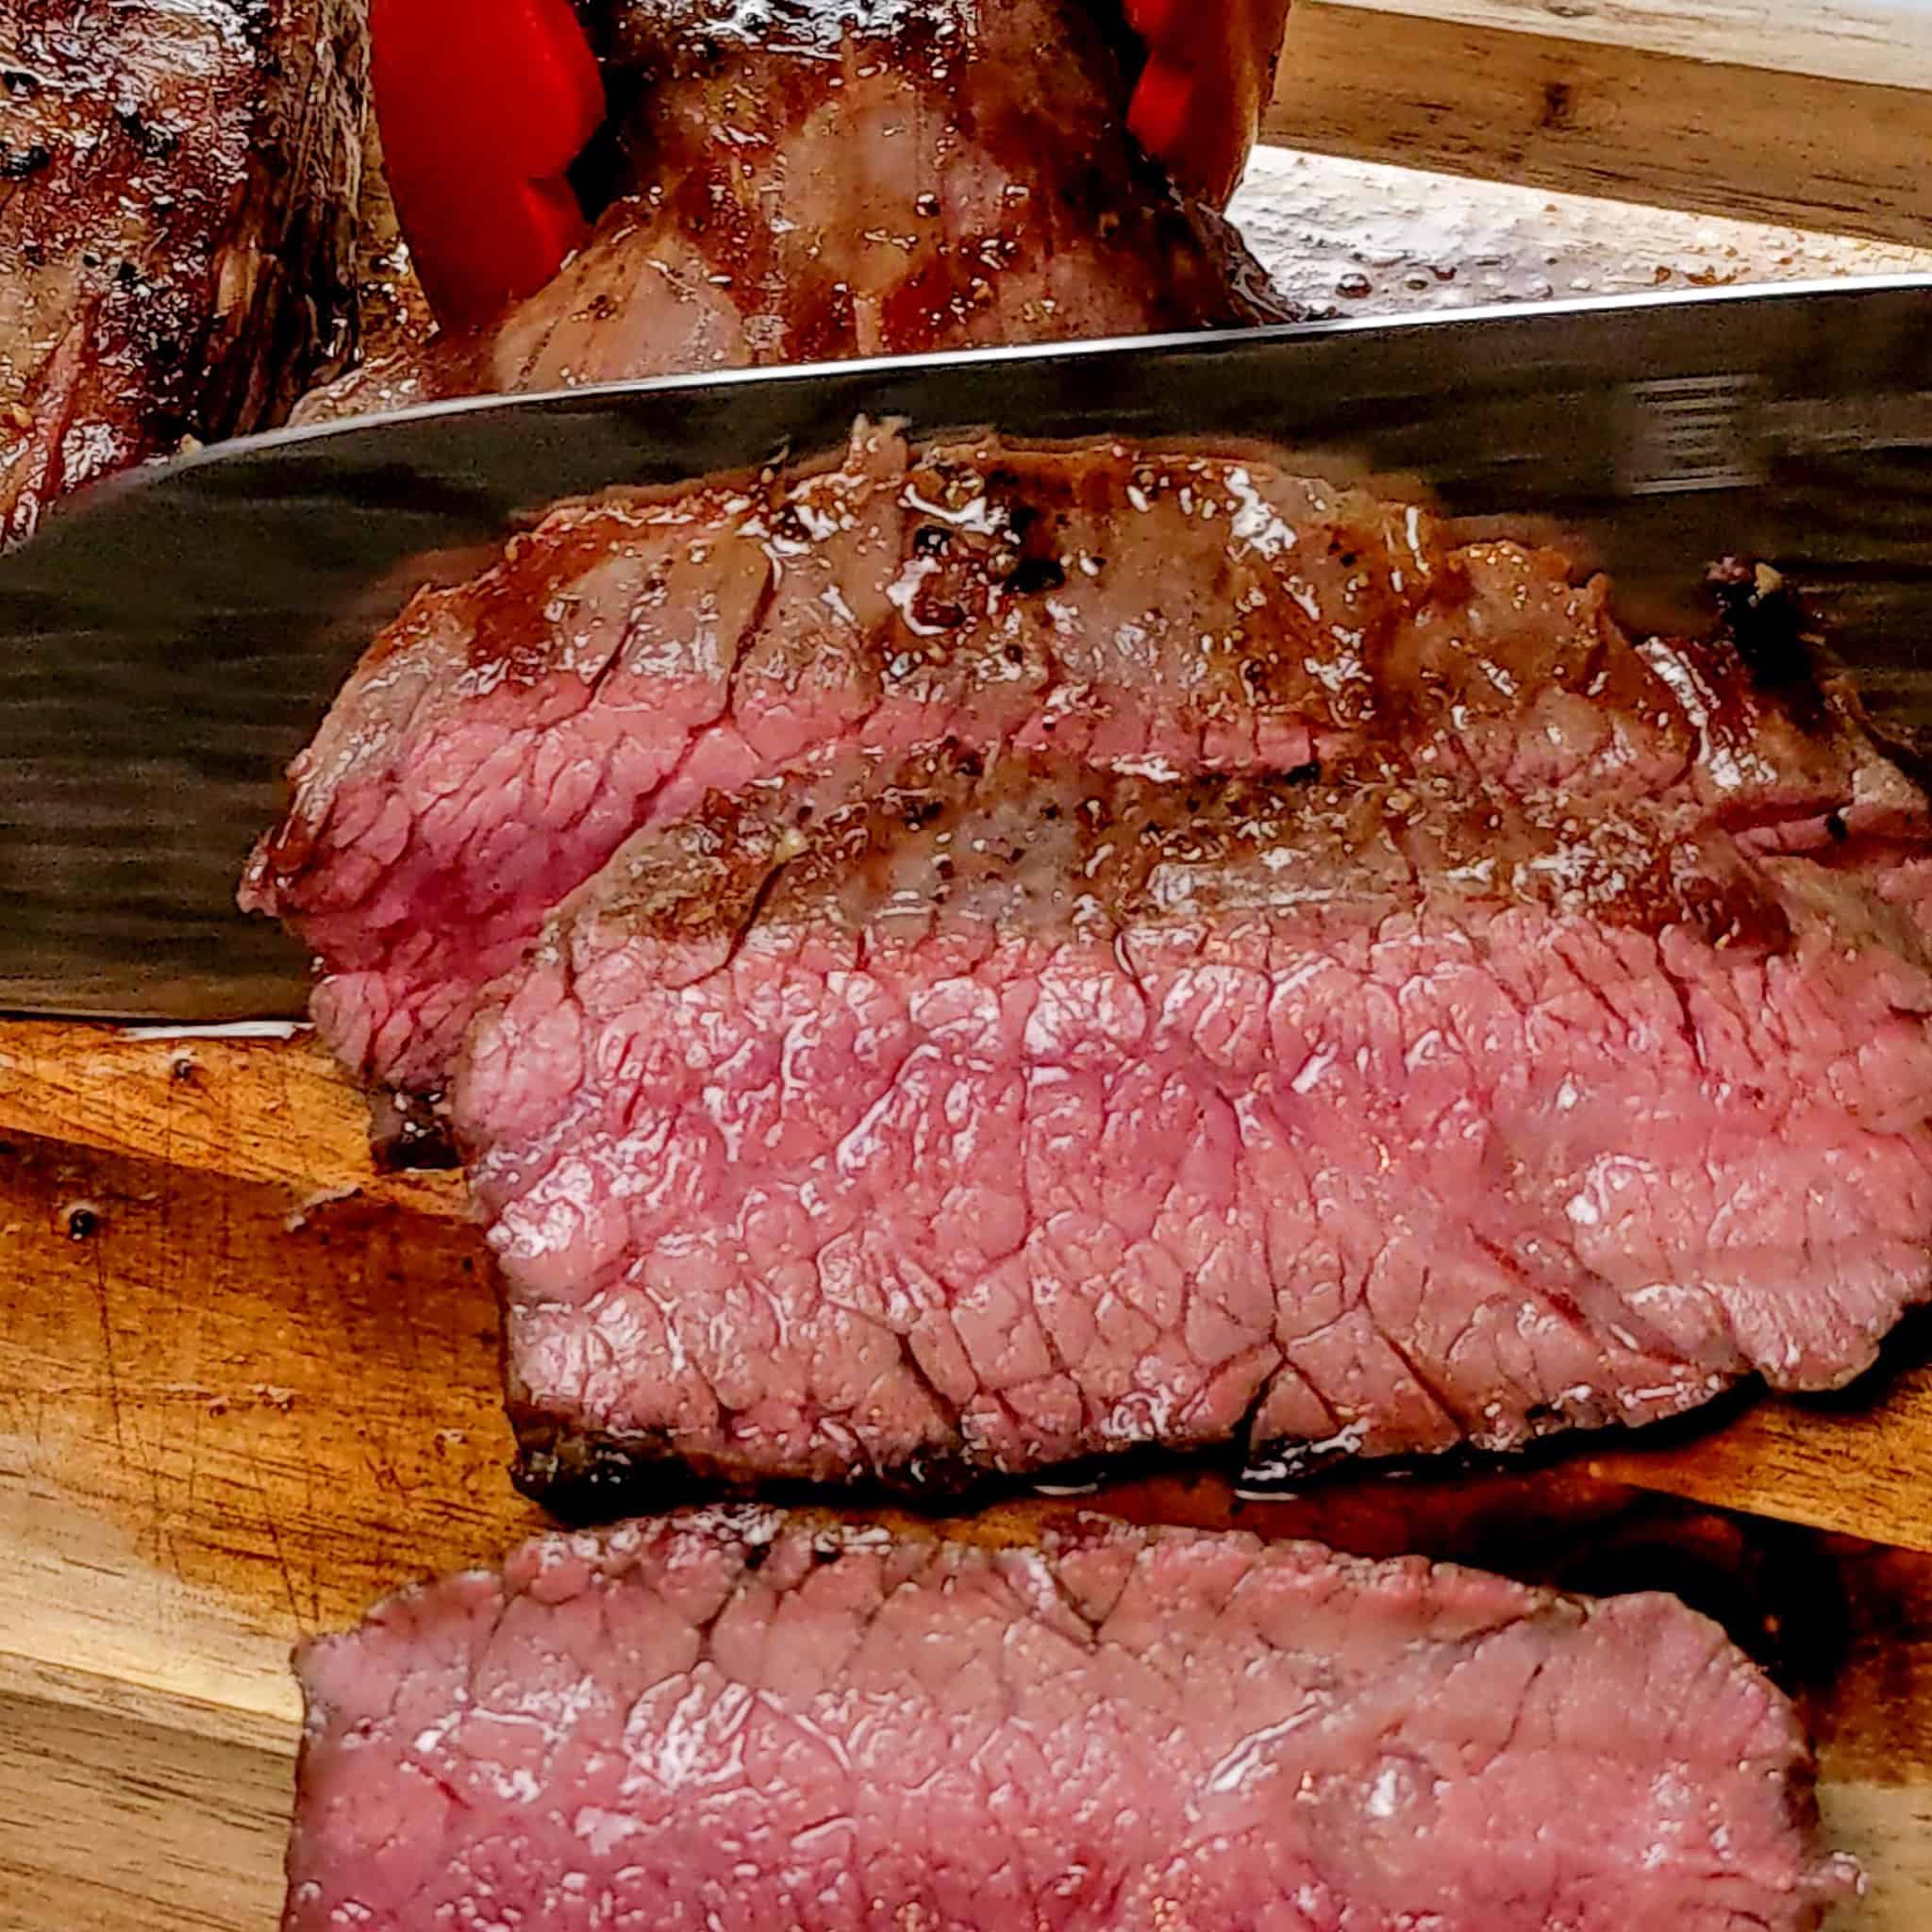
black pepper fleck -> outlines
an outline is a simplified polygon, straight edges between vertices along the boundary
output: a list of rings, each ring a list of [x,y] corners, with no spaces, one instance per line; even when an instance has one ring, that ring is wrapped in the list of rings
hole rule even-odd
[[[1066,580],[1064,568],[1056,560],[1049,558],[1025,558],[1018,564],[1008,580],[1009,588],[1017,594],[1038,594],[1063,587]]]
[[[43,143],[36,142],[18,148],[0,141],[0,179],[24,180],[50,165],[53,158],[50,150]]]
[[[138,113],[125,110],[116,110],[115,119],[143,155],[151,158],[165,158],[179,146],[179,136],[169,129],[156,125]]]

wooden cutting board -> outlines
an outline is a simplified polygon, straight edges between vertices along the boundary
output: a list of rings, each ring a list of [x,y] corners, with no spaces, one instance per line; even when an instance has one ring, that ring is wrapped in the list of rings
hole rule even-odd
[[[142,1040],[33,1022],[0,1024],[0,1927],[6,1932],[266,1932],[274,1924],[299,1709],[286,1652],[300,1634],[347,1624],[375,1594],[427,1573],[486,1559],[540,1522],[505,1475],[510,1444],[497,1401],[497,1328],[486,1252],[451,1177],[373,1174],[356,1104],[308,1041]],[[1099,1499],[1132,1514],[1315,1535],[1371,1555],[1411,1547],[1595,1589],[1662,1582],[1722,1614],[1801,1697],[1822,1746],[1822,1799],[1832,1836],[1868,1861],[1873,1890],[1836,1923],[1847,1932],[1921,1932],[1932,1920],[1932,1557],[1711,1512],[1631,1488],[1636,1453],[1471,1478],[1340,1483],[1295,1500],[1244,1507],[1212,1481],[1140,1484]],[[1839,1468],[1838,1495],[1820,1485],[1816,1515],[1840,1524],[1886,1494],[1873,1457],[1844,1451],[1869,1424],[1764,1407],[1734,1422],[1712,1448],[1674,1450],[1677,1488],[1733,1491],[1751,1459],[1778,1455]],[[1932,1391],[1908,1375],[1887,1407],[1922,1431]]]

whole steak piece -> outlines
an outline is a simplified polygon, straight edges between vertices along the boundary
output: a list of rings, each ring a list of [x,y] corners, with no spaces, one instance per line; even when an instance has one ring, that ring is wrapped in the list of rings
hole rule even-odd
[[[348,349],[354,319],[353,220],[360,170],[367,51],[364,8],[357,0],[15,0],[0,12],[0,546],[25,540],[62,493],[181,444],[258,429],[277,422],[318,370]]]
[[[620,493],[555,513],[472,582],[421,594],[371,647],[292,772],[294,802],[249,862],[241,902],[287,920],[322,964],[314,1015],[333,1048],[369,1079],[437,1092],[486,983],[519,961],[556,903],[592,874],[630,831],[839,744],[904,751],[947,734],[972,744],[1048,741],[1108,758],[1167,755],[1185,767],[1293,767],[1374,715],[1374,676],[1363,641],[1382,641],[1404,580],[1413,604],[1426,586],[1407,541],[1428,540],[1400,510],[1230,459],[1159,474],[1109,446],[1041,454],[990,444],[912,452],[900,439],[861,426],[841,466],[815,475]],[[1598,650],[1599,601],[1529,560],[1544,628],[1528,641],[1530,662],[1555,681]],[[1476,604],[1501,614],[1524,588],[1508,563],[1468,588],[1451,582],[1440,617]]]
[[[900,752],[947,737],[985,750],[1008,741],[1181,772],[1291,769],[1375,739],[1423,762],[1475,763],[1501,783],[1646,790],[1683,778],[1754,812],[1820,814],[1896,777],[1842,731],[1803,734],[1750,696],[1723,658],[1724,689],[1701,693],[1696,667],[1658,646],[1667,679],[1608,619],[1603,585],[1572,586],[1563,558],[1505,545],[1453,546],[1424,513],[1297,478],[1249,454],[1160,458],[1111,442],[1041,453],[991,441],[911,451],[895,436],[861,426],[843,463],[821,474],[626,492],[559,509],[472,582],[422,594],[375,641],[294,770],[291,808],[251,859],[242,902],[288,921],[322,965],[314,1017],[337,1051],[367,1078],[437,1091],[484,985],[518,962],[553,907],[602,865],[629,832],[833,747]]]
[[[408,348],[359,370],[304,403],[302,420],[313,421],[452,395],[539,390],[715,368],[1218,326],[1283,319],[1288,312],[1235,234],[1215,213],[1181,195],[1127,134],[1124,29],[1096,0],[790,0],[747,7],[722,0],[626,0],[609,10],[608,68],[630,188],[606,209],[591,239],[549,285],[484,331]]]
[[[1852,1863],[1819,1853],[1808,1752],[1791,1707],[1710,1624],[1661,1594],[1586,1602],[1413,1558],[1377,1564],[1238,1535],[1138,1530],[1095,1520],[1008,1548],[748,1510],[690,1515],[525,1544],[499,1574],[461,1574],[389,1599],[355,1632],[308,1644],[298,1661],[308,1703],[284,1931],[433,1932],[444,1926],[639,1927],[639,1932],[1120,1932],[1141,1926],[1182,1932],[1806,1932],[1858,1882]]]

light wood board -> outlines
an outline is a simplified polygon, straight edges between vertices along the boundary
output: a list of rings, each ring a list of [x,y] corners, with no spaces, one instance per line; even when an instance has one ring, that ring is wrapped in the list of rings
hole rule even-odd
[[[1484,18],[1445,20],[1329,0],[1302,0],[1291,12],[1274,102],[1264,122],[1264,139],[1288,147],[1922,245],[1932,233],[1932,88],[1854,82],[1753,62],[1747,41],[1725,61],[1494,25],[1491,8],[1457,8]]]
[[[1568,40],[1840,80],[1903,87],[1932,87],[1932,6],[1924,0],[1341,0],[1354,8]]]

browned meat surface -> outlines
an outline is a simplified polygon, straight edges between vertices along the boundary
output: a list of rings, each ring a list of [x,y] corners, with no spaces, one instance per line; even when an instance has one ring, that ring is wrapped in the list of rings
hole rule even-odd
[[[351,330],[353,216],[360,168],[367,46],[361,0],[13,0],[0,10],[0,547],[31,535],[46,507],[70,491],[180,444],[257,429],[278,421],[320,366],[347,349]]]
[[[613,21],[608,65],[633,192],[608,208],[590,244],[548,286],[482,335],[446,339],[371,364],[304,404],[305,421],[467,393],[540,390],[696,370],[1257,323],[1287,313],[1235,234],[1212,212],[1183,198],[1125,132],[1126,73],[1094,0],[806,0],[731,6],[724,0],[631,0]]]
[[[242,903],[289,921],[322,968],[314,1016],[330,1044],[366,1078],[436,1093],[486,984],[517,965],[549,912],[641,824],[669,823],[705,796],[782,774],[828,745],[891,755],[951,736],[976,749],[1054,747],[1103,766],[1134,759],[1174,771],[1287,771],[1378,747],[1420,771],[1468,771],[1510,795],[1651,796],[1674,785],[1733,817],[1822,821],[1836,807],[1915,795],[1857,730],[1807,731],[1754,689],[1734,653],[1628,639],[1608,617],[1606,584],[1572,585],[1567,558],[1499,542],[1458,546],[1423,512],[1297,478],[1256,453],[1205,451],[1171,459],[1106,443],[1034,452],[992,441],[910,450],[895,437],[862,428],[838,469],[753,488],[731,479],[563,507],[471,582],[421,596],[375,640],[293,773],[291,808],[251,861]]]

